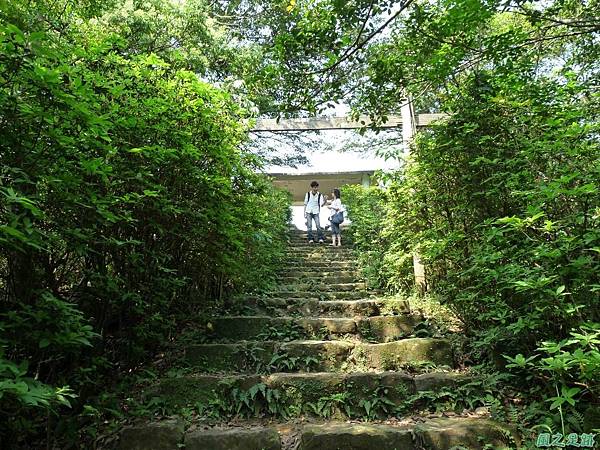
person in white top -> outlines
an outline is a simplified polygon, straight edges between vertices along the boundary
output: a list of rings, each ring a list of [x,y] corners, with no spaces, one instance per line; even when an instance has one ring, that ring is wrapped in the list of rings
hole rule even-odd
[[[304,213],[307,223],[307,236],[309,243],[314,243],[312,228],[313,219],[316,225],[318,242],[323,244],[324,240],[324,235],[323,230],[320,224],[320,208],[325,204],[326,198],[318,191],[319,183],[316,181],[312,181],[310,185],[311,190],[306,193],[304,203]]]
[[[341,246],[341,236],[340,223],[335,223],[332,219],[335,214],[339,212],[343,213],[344,209],[340,199],[341,195],[339,189],[334,189],[332,193],[333,199],[328,206],[330,210],[330,218],[332,237],[332,246],[336,246],[336,239],[337,241],[337,246]]]

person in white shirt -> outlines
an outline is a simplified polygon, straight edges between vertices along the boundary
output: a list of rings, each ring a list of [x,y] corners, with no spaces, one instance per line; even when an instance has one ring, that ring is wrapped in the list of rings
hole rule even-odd
[[[307,223],[307,237],[309,243],[314,243],[312,228],[313,219],[316,225],[318,243],[324,243],[324,234],[320,222],[320,208],[325,204],[326,198],[318,191],[319,183],[316,181],[312,181],[310,185],[310,191],[306,193],[304,203],[304,213]]]
[[[331,220],[336,213],[344,211],[343,206],[340,199],[341,195],[339,189],[334,189],[332,193],[333,199],[328,206],[330,210],[330,215],[329,217],[331,225],[332,239],[332,246],[336,246],[336,239],[337,241],[337,246],[341,246],[341,235],[340,224],[335,222]]]

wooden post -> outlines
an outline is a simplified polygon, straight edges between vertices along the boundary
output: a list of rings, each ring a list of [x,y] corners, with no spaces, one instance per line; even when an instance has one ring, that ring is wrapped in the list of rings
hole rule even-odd
[[[404,153],[407,157],[410,152],[410,144],[416,132],[415,114],[414,113],[412,101],[408,95],[401,109],[402,125],[402,133],[404,149]],[[415,284],[420,292],[422,293],[426,292],[427,284],[426,286],[425,268],[418,254],[414,252],[413,257],[413,269],[415,281]]]

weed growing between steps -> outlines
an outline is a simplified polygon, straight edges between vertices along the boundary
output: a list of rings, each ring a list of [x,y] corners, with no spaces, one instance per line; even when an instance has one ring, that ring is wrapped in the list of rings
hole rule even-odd
[[[298,324],[293,322],[289,322],[278,327],[272,326],[267,326],[265,330],[256,336],[256,340],[286,342],[304,339],[307,337],[307,331]]]
[[[309,372],[314,369],[319,363],[319,359],[311,355],[297,356],[292,356],[285,352],[280,353],[276,352],[264,369],[267,373],[282,372]]]
[[[519,411],[505,402],[504,392],[498,390],[500,379],[496,377],[479,378],[473,375],[454,385],[414,393],[404,384],[389,386],[382,385],[371,387],[347,380],[332,391],[322,394],[324,388],[319,381],[308,381],[298,384],[272,387],[260,382],[245,387],[232,379],[220,381],[218,389],[198,393],[198,387],[191,387],[182,380],[168,394],[151,396],[143,401],[128,398],[127,405],[130,414],[135,417],[168,416],[183,411],[191,411],[194,422],[220,423],[243,418],[268,418],[283,420],[305,416],[324,418],[347,418],[365,421],[444,413],[463,414],[481,407],[494,419],[507,419],[518,417]]]
[[[128,398],[125,403],[125,408],[131,417],[154,418],[181,415],[190,423],[220,424],[249,418],[282,421],[305,417],[328,419],[349,419],[363,421],[376,421],[395,418],[465,415],[477,415],[512,424],[528,440],[535,436],[528,434],[527,424],[538,421],[540,428],[547,429],[550,425],[544,425],[539,404],[526,404],[522,395],[516,390],[508,387],[507,374],[489,372],[483,367],[478,367],[459,383],[411,393],[402,383],[395,386],[361,386],[347,381],[334,390],[323,393],[323,385],[309,381],[303,385],[279,385],[273,388],[261,382],[245,386],[224,379],[217,389],[204,392],[201,400],[191,401],[198,392],[181,383],[181,391],[169,391],[168,395],[154,395],[144,400]],[[583,430],[586,425],[586,418],[582,415],[570,415],[565,417],[571,429]],[[179,403],[172,400],[180,399]]]

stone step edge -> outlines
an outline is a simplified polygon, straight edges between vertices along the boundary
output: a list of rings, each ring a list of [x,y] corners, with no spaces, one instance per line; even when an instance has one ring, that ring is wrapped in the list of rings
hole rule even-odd
[[[309,299],[324,300],[328,299],[335,300],[368,300],[382,294],[381,292],[369,289],[363,289],[365,290],[345,291],[288,291],[274,292],[267,294],[265,298],[284,299]],[[261,297],[255,296],[248,296],[247,299],[251,300]]]
[[[454,367],[455,362],[450,340],[442,338],[407,338],[386,343],[369,343],[338,340],[298,340],[285,342],[275,341],[239,341],[232,343],[192,344],[185,346],[184,358],[191,366],[219,371],[225,370],[245,373],[256,371],[255,364],[267,364],[275,354],[286,354],[290,357],[315,358],[314,370],[338,372],[349,364],[364,367],[367,371],[378,370],[396,370],[408,363],[427,363],[441,366]]]
[[[272,294],[295,292],[297,291],[302,292],[308,292],[314,290],[316,292],[335,292],[339,293],[346,292],[367,291],[368,289],[367,282],[360,282],[346,283],[331,283],[313,284],[304,282],[300,282],[287,284],[281,284],[275,289],[270,290],[271,295]]]
[[[267,297],[249,296],[240,300],[235,301],[249,302],[253,302],[265,300],[270,300],[278,302],[287,302],[285,301],[300,303],[304,302],[317,301],[326,303],[343,302],[341,301],[352,302],[358,302],[375,301],[379,300],[378,293],[369,293],[361,297],[357,297],[353,296],[349,298],[338,297],[329,295],[330,296],[325,295],[297,296],[271,296]],[[324,294],[328,294],[326,291]]]
[[[375,340],[381,342],[406,338],[414,332],[417,325],[425,319],[421,315],[408,313],[396,315],[380,315],[367,317],[347,318],[315,317],[303,317],[299,318],[290,316],[274,317],[270,315],[240,315],[215,317],[212,321],[214,332],[217,337],[229,339],[243,339],[258,338],[273,329],[278,330],[283,330],[291,326],[298,332],[306,333],[308,337],[316,335],[322,331],[330,335],[352,335]]]
[[[520,438],[512,427],[492,420],[486,417],[430,418],[421,423],[392,425],[388,424],[353,423],[330,421],[324,424],[307,424],[299,428],[299,442],[296,450],[332,450],[356,448],[375,448],[383,450],[418,450],[424,448],[435,450],[448,450],[455,448],[481,449],[488,444],[499,449],[520,448]],[[186,450],[224,450],[241,449],[240,442],[245,450],[286,450],[281,441],[286,429],[269,426],[199,428],[186,431],[184,420],[180,418],[124,427],[119,434],[119,450],[169,450],[185,446]]]
[[[275,388],[296,383],[300,386],[304,383],[312,381],[314,383],[321,382],[325,385],[336,386],[346,382],[358,384],[384,383],[376,386],[393,387],[402,382],[408,388],[407,393],[412,394],[423,391],[433,391],[449,387],[456,387],[472,381],[474,376],[456,371],[437,371],[414,375],[406,372],[396,371],[375,371],[373,372],[351,372],[347,373],[333,372],[276,372],[269,374],[205,374],[201,373],[161,379],[155,384],[149,388],[151,393],[155,393],[154,389],[169,386],[194,385],[194,390],[202,389],[207,390],[214,389],[219,386],[238,387],[242,389],[248,389],[257,384],[262,383],[268,388]]]
[[[342,318],[367,317],[405,315],[416,312],[407,300],[380,300],[376,299],[358,300],[327,300],[286,298],[282,299],[271,298],[267,299],[245,300],[235,301],[232,305],[241,309],[234,309],[236,315],[253,314],[268,314],[277,317],[288,315],[301,314],[305,316],[315,316],[325,318]]]

